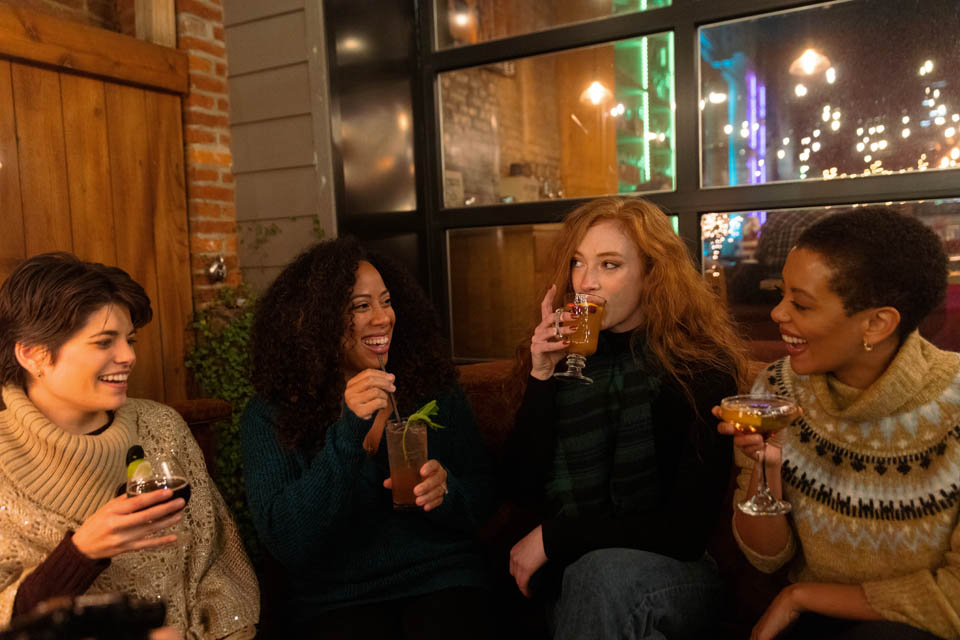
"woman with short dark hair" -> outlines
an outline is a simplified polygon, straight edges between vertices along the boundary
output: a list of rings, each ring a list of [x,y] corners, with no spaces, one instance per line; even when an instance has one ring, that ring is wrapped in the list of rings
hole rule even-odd
[[[804,231],[783,266],[783,298],[770,314],[780,329],[788,354],[759,375],[753,391],[789,397],[803,409],[802,417],[770,439],[765,460],[773,494],[792,503],[790,515],[757,517],[734,511],[733,532],[748,559],[762,571],[773,571],[791,561],[795,583],[782,590],[754,628],[754,638],[927,638],[960,636],[960,479],[960,355],[938,349],[918,334],[919,323],[943,301],[947,284],[947,260],[941,239],[924,223],[884,207],[864,207],[827,216]],[[733,435],[741,468],[737,502],[756,493],[760,436],[736,434],[731,424],[720,422],[719,432]]]
[[[65,252],[35,256],[19,265],[0,288],[0,384],[2,388],[0,434],[0,625],[51,597],[120,591],[147,599],[165,601],[168,625],[188,638],[253,638],[258,615],[257,582],[225,506],[206,471],[201,453],[186,424],[173,409],[151,401],[127,399],[127,382],[136,361],[133,345],[137,330],[152,319],[151,303],[143,289],[119,268],[81,261]],[[148,456],[164,453],[176,458],[192,487],[189,505],[166,488],[129,498],[117,488],[125,486],[128,450],[138,445]],[[173,534],[167,527],[182,522]]]
[[[289,595],[285,620],[291,634],[316,634],[332,638],[483,638],[490,637],[486,569],[472,539],[474,531],[492,511],[493,487],[490,467],[472,413],[447,353],[431,303],[409,273],[390,259],[366,251],[352,238],[342,238],[314,245],[285,268],[260,301],[253,328],[253,382],[257,393],[242,418],[245,480],[250,507],[261,541],[283,568]],[[392,500],[384,425],[393,411],[392,394],[404,419],[429,401],[437,401],[436,429],[427,429],[428,461],[419,468],[415,509],[395,511]]]

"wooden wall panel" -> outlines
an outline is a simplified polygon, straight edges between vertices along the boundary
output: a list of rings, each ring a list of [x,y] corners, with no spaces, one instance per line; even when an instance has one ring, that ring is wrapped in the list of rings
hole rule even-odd
[[[187,91],[186,55],[181,52],[0,4],[0,284],[24,258],[52,250],[69,251],[81,258],[121,267],[144,287],[153,304],[154,320],[140,331],[137,371],[131,380],[130,396],[172,402],[186,398],[185,345],[192,304],[180,97],[170,91]]]
[[[158,284],[158,294],[155,300],[156,315],[154,322],[158,323],[161,330],[165,400],[171,402],[186,399],[187,375],[183,357],[186,349],[186,334],[192,315],[191,271],[188,237],[181,125],[181,106],[179,97],[156,93],[145,93],[147,121],[153,124],[147,131],[151,156],[156,162],[156,206],[154,222]]]
[[[306,32],[305,11],[292,11],[260,20],[231,27],[226,36],[230,50],[230,73],[236,75],[268,68],[284,66],[305,60],[308,56],[304,36]]]
[[[25,223],[25,242],[27,255],[59,250],[73,251],[63,131],[62,109],[59,78],[56,72],[20,64],[12,64],[12,79],[20,168],[22,209]]]
[[[456,329],[453,341],[456,358],[512,358],[518,344],[524,339],[539,311],[542,281],[537,281],[535,276],[545,268],[535,262],[544,254],[537,246],[544,238],[537,225],[520,225],[503,227],[458,230],[449,234],[450,285],[452,324]]]
[[[156,195],[157,160],[150,155],[146,133],[157,124],[147,120],[144,90],[107,83],[104,88],[108,126],[108,141],[111,172],[112,199],[116,206],[115,224],[117,265],[125,270],[145,289],[153,304],[156,319],[141,330],[137,347],[138,363],[129,388],[129,396],[156,399],[164,398],[162,343],[158,309],[158,293],[154,220]]]
[[[110,264],[117,264],[113,203],[111,189],[104,86],[102,81],[62,73],[60,81],[63,104],[64,134],[73,244],[73,252],[82,259]]]
[[[183,93],[188,91],[187,73],[188,57],[185,52],[145,42],[107,30],[59,19],[5,2],[0,2],[0,56],[34,61],[42,65],[58,67],[122,81]]]
[[[2,222],[0,232],[0,283],[4,280],[20,261],[26,257],[20,190],[19,162],[17,149],[11,74],[11,66],[9,62],[0,60],[0,218]]]

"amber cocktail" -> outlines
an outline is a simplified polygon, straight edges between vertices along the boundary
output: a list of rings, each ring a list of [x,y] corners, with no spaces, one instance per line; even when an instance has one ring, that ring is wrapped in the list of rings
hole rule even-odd
[[[723,420],[742,433],[759,433],[763,439],[760,458],[761,474],[757,492],[752,498],[737,505],[740,510],[749,515],[765,516],[787,514],[792,508],[789,502],[775,498],[770,492],[767,481],[765,459],[766,441],[773,433],[789,426],[799,415],[799,408],[794,402],[788,399],[772,395],[750,394],[724,398],[721,403],[721,414]]]
[[[570,342],[566,359],[566,371],[556,373],[554,377],[573,379],[592,384],[592,379],[583,375],[582,371],[586,364],[586,357],[596,353],[598,337],[601,329],[605,303],[605,298],[591,294],[567,293],[564,300],[564,307],[556,311],[556,325],[558,333],[560,326],[572,326],[575,330],[565,338]],[[571,322],[560,323],[561,313],[569,314],[574,317]]]
[[[408,424],[406,420],[399,422],[391,418],[387,424],[386,429],[388,456],[394,508],[398,510],[418,508],[413,490],[422,480],[419,470],[427,461],[427,427],[424,422],[416,421]]]

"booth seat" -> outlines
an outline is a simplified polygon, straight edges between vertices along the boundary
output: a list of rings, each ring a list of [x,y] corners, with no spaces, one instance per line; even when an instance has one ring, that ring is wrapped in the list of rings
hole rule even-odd
[[[723,514],[715,526],[708,548],[728,585],[729,601],[722,603],[723,616],[712,623],[711,638],[744,638],[785,581],[783,572],[771,575],[762,574],[747,563],[735,542],[731,530],[732,498],[736,474],[735,469],[729,479]],[[545,623],[521,596],[508,572],[508,556],[511,546],[538,524],[532,515],[505,502],[478,533],[479,540],[488,556],[492,571],[499,579],[495,602],[498,617],[504,624],[507,638],[547,638]],[[491,456],[499,465],[506,439],[514,425],[514,416],[521,397],[509,384],[514,361],[500,360],[485,363],[458,365],[460,383],[472,405],[480,433]],[[221,400],[203,399],[171,404],[189,423],[211,467],[216,447],[213,425],[230,417],[230,405]],[[270,615],[277,607],[270,599],[283,592],[282,570],[269,557],[260,568],[261,593],[263,597],[261,637],[282,637],[270,631],[277,623]],[[784,354],[783,342],[777,340],[751,342],[751,381],[764,367]]]

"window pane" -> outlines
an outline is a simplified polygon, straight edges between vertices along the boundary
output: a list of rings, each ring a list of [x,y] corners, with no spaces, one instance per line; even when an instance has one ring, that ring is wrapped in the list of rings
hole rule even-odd
[[[449,261],[451,329],[454,358],[473,360],[513,358],[517,346],[524,339],[539,311],[540,289],[550,276],[552,246],[562,224],[551,224],[455,229],[447,233]]]
[[[744,329],[743,334],[757,340],[780,340],[778,329],[768,315],[780,298],[777,288],[786,256],[804,229],[821,217],[847,207],[821,207],[728,213],[712,213],[701,216],[701,231],[704,273],[726,301],[728,308]],[[921,334],[942,348],[960,352],[960,199],[903,202],[891,205],[902,213],[918,217],[936,231],[945,242],[950,266],[949,282],[946,302],[921,324]]]
[[[957,0],[851,0],[704,27],[700,31],[700,95],[702,150],[702,185],[709,187],[807,179],[830,179],[960,167],[960,48],[957,44],[960,22]]]
[[[444,205],[450,207],[667,190],[674,188],[674,122],[673,41],[671,32],[440,74],[441,117],[444,176]]]
[[[593,0],[585,2],[581,0],[435,0],[437,48],[444,49],[541,31],[564,25],[587,21],[619,14],[639,12],[669,6],[672,0]]]

